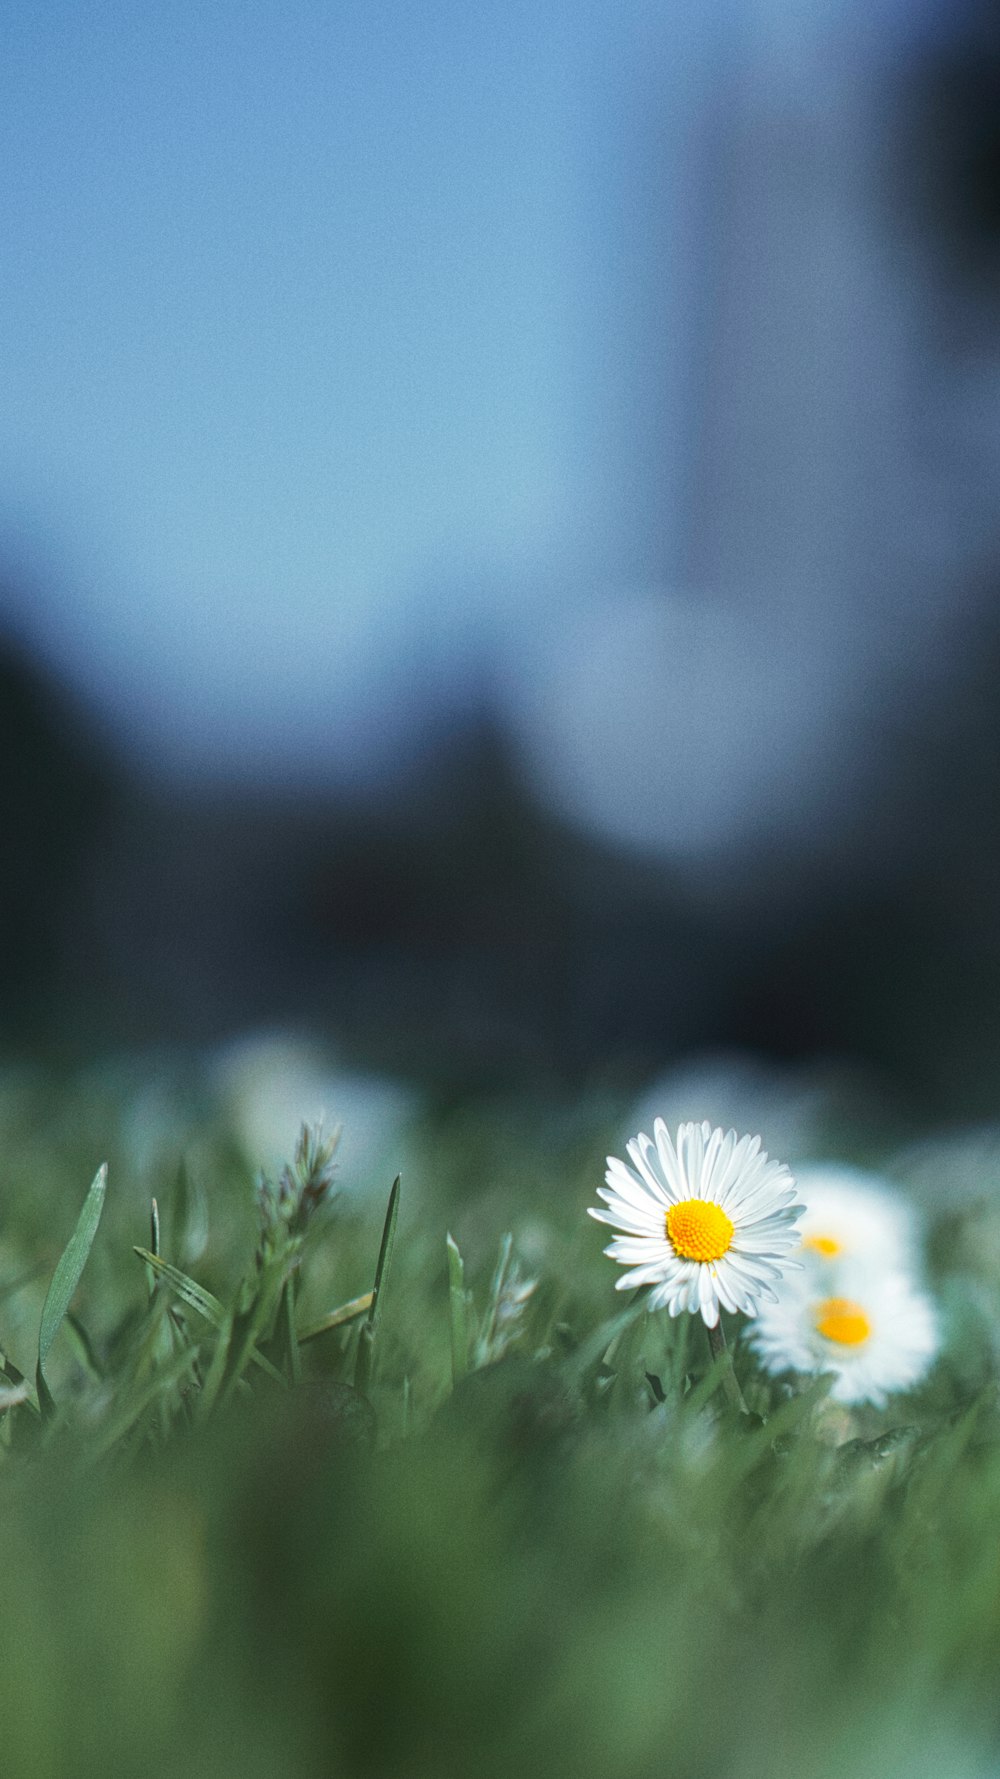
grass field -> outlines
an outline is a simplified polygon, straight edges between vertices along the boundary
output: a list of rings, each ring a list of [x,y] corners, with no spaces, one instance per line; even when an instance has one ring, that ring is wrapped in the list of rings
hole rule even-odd
[[[201,1776],[526,1774],[669,1779],[963,1779],[1000,1773],[1000,1416],[994,1371],[1000,1338],[1000,1173],[989,1149],[940,1141],[909,1168],[928,1215],[928,1255],[945,1337],[942,1355],[920,1389],[880,1410],[831,1406],[822,1380],[803,1387],[760,1373],[733,1317],[728,1334],[751,1414],[735,1412],[697,1318],[647,1314],[640,1296],[617,1294],[601,1231],[584,1215],[629,1118],[613,1094],[562,1104],[500,1099],[426,1109],[407,1136],[398,1197],[388,1176],[326,1195],[324,1155],[312,1146],[287,1184],[262,1195],[231,1131],[186,1088],[155,1103],[126,1069],[61,1080],[22,1069],[0,1083],[0,1343],[6,1362],[0,1454],[0,1770],[11,1779]]]

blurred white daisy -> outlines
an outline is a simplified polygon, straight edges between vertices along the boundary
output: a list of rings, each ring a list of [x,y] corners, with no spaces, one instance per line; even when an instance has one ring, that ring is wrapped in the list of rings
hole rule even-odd
[[[648,1307],[700,1313],[709,1329],[718,1324],[720,1307],[754,1316],[760,1297],[770,1297],[799,1241],[795,1223],[801,1211],[791,1173],[761,1150],[761,1139],[713,1129],[708,1122],[680,1124],[675,1146],[661,1118],[654,1123],[654,1141],[641,1132],[626,1145],[632,1168],[618,1158],[608,1157],[605,1187],[597,1190],[606,1208],[592,1208],[588,1214],[620,1232],[604,1252],[630,1269],[616,1282],[616,1289],[652,1285]]]
[[[329,1052],[306,1036],[288,1032],[264,1030],[244,1035],[228,1043],[209,1058],[209,1078],[252,1166],[277,1175],[294,1150],[303,1124],[322,1123],[328,1131],[343,1128],[338,1150],[338,1184],[353,1192],[378,1189],[387,1170],[391,1178],[418,1105],[413,1091],[390,1079],[345,1071]]]
[[[869,1264],[894,1272],[906,1272],[918,1259],[918,1224],[914,1208],[879,1177],[857,1169],[831,1164],[800,1169],[795,1180],[805,1207],[798,1229],[805,1256],[822,1267],[823,1263]]]
[[[924,1376],[939,1348],[937,1319],[929,1299],[901,1275],[862,1272],[850,1283],[848,1275],[840,1275],[837,1295],[828,1295],[814,1277],[784,1284],[777,1303],[764,1304],[749,1336],[765,1368],[772,1373],[833,1374],[832,1401],[851,1404],[869,1402],[881,1408],[890,1395],[910,1388]],[[839,1295],[850,1286],[850,1295]]]

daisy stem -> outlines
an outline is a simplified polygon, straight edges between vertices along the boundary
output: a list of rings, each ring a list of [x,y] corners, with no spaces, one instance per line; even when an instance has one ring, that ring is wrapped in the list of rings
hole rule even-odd
[[[721,1321],[713,1327],[706,1326],[708,1341],[713,1360],[725,1360],[721,1375],[721,1379],[725,1393],[730,1404],[739,1414],[748,1415],[749,1411],[734,1370],[732,1357],[727,1344]]]

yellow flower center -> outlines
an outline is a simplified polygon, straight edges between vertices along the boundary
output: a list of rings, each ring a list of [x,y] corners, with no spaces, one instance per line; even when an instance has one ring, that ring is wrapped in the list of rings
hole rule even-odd
[[[818,1234],[803,1237],[802,1246],[828,1258],[838,1257],[843,1251],[841,1243],[835,1238],[827,1235]]]
[[[844,1298],[830,1298],[819,1304],[816,1311],[816,1329],[825,1339],[840,1345],[855,1346],[863,1344],[871,1335],[871,1324],[862,1307],[855,1302]]]
[[[706,1263],[722,1258],[730,1246],[734,1235],[734,1225],[726,1213],[714,1202],[697,1199],[689,1199],[672,1206],[666,1214],[666,1234],[677,1256]]]

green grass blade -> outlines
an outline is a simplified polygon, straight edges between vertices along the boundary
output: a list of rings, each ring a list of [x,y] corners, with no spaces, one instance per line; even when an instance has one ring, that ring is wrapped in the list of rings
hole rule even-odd
[[[103,1376],[103,1368],[87,1329],[72,1312],[68,1312],[64,1324],[65,1337],[72,1346],[77,1362],[93,1381],[100,1382]]]
[[[216,1328],[221,1327],[227,1313],[220,1301],[189,1276],[150,1250],[136,1246],[133,1251],[161,1278],[168,1284],[182,1300],[197,1311]]]
[[[293,1275],[286,1283],[281,1302],[281,1309],[283,1324],[283,1337],[287,1350],[289,1369],[289,1378],[293,1387],[299,1383],[301,1375],[301,1363],[295,1319],[295,1281]]]
[[[612,1345],[645,1312],[647,1292],[641,1288],[626,1308],[607,1320],[583,1340],[573,1353],[568,1367],[569,1375],[576,1381],[582,1381],[590,1371],[599,1366],[605,1354]]]
[[[192,1172],[182,1159],[179,1167],[168,1213],[169,1221],[169,1246],[185,1266],[200,1260],[208,1245],[209,1235],[209,1214],[207,1194],[198,1174]]]
[[[220,1405],[228,1400],[241,1385],[248,1364],[264,1357],[256,1344],[272,1325],[279,1309],[287,1279],[282,1280],[283,1266],[274,1264],[264,1270],[257,1283],[257,1288],[250,1302],[236,1313],[224,1341],[226,1348],[225,1362],[218,1385],[218,1396]],[[277,1366],[267,1360],[268,1373],[286,1388],[288,1381]],[[210,1388],[214,1380],[215,1360],[205,1384],[206,1400],[210,1407],[212,1400]]]
[[[173,1355],[142,1388],[132,1392],[118,1415],[112,1417],[96,1436],[88,1456],[89,1462],[96,1464],[129,1434],[148,1409],[160,1402],[165,1402],[178,1384],[185,1380],[195,1365],[197,1355],[193,1347]]]
[[[367,1394],[371,1376],[374,1347],[381,1297],[391,1258],[398,1218],[401,1177],[397,1175],[390,1192],[382,1233],[370,1305],[366,1320],[360,1332],[355,1370],[355,1388],[362,1394]]]
[[[457,1245],[449,1232],[446,1239],[448,1265],[452,1371],[453,1388],[468,1372],[468,1349],[469,1345],[468,1310],[464,1285],[464,1265]]]
[[[226,1316],[194,1407],[195,1418],[200,1423],[205,1423],[214,1408],[225,1380],[234,1336],[234,1318]]]
[[[36,1383],[40,1405],[49,1414],[55,1406],[44,1375],[44,1367],[56,1334],[67,1312],[78,1285],[93,1243],[102,1214],[107,1182],[107,1165],[103,1163],[92,1182],[73,1233],[58,1262],[45,1299],[40,1323]]]
[[[373,1304],[375,1293],[371,1291],[334,1309],[318,1321],[299,1331],[297,1337],[300,1346],[335,1328],[347,1325],[368,1314]]]
[[[136,1246],[133,1251],[162,1278],[184,1302],[196,1310],[216,1329],[227,1328],[227,1341],[230,1323],[229,1315],[220,1301],[186,1274],[147,1249]],[[280,1371],[254,1345],[249,1354],[250,1360],[275,1381],[285,1384],[285,1380]]]
[[[369,1324],[374,1327],[380,1306],[380,1299],[393,1248],[398,1217],[401,1177],[397,1175],[390,1192],[380,1245],[368,1319]]]
[[[506,1233],[501,1240],[499,1254],[490,1288],[483,1327],[476,1345],[476,1365],[484,1364],[488,1361],[496,1327],[501,1297],[508,1273],[513,1251],[513,1233]]]
[[[23,1375],[4,1352],[0,1351],[0,1373],[12,1385],[19,1386],[26,1381]]]
[[[34,1264],[13,1277],[0,1283],[0,1303],[3,1303],[15,1295],[27,1285],[33,1282],[45,1269],[44,1263]]]

